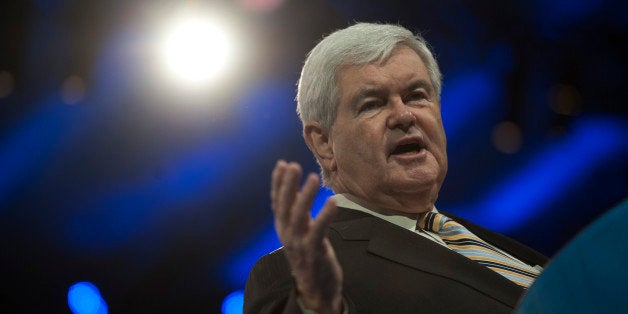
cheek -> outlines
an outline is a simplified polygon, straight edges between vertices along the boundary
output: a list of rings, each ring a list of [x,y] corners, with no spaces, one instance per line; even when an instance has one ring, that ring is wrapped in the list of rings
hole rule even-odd
[[[446,137],[444,129],[440,115],[437,112],[436,114],[432,113],[430,116],[426,116],[424,120],[425,124],[423,124],[424,130],[430,138],[431,143],[437,147],[440,155],[445,155],[446,147]]]
[[[444,138],[444,130],[441,118],[439,114],[432,111],[426,111],[416,117],[419,125],[422,129],[425,132],[434,140]]]
[[[340,164],[345,164],[350,165],[357,159],[362,158],[363,152],[363,142],[361,138],[359,138],[359,133],[354,130],[348,130],[344,129],[342,133],[339,133],[334,142],[334,149],[336,158]]]
[[[446,146],[446,135],[444,130],[444,126],[440,122],[440,120],[435,127],[435,135],[439,145],[444,150]]]
[[[335,136],[334,147],[343,153],[337,157],[354,162],[360,160],[364,162],[369,162],[370,166],[382,153],[385,141],[383,137],[387,126],[375,117],[352,123],[347,123]]]

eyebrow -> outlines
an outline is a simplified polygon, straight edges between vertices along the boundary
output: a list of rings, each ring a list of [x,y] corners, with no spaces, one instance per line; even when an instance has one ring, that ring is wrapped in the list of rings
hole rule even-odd
[[[377,87],[372,87],[368,86],[366,87],[362,87],[350,98],[349,103],[352,108],[356,108],[358,103],[364,98],[373,97],[381,97],[387,93],[385,88]],[[420,78],[412,81],[404,88],[404,91],[410,91],[414,90],[418,88],[422,88],[426,90],[430,97],[433,95],[434,90],[432,84],[424,79]]]
[[[418,79],[413,81],[409,84],[408,85],[405,90],[410,91],[414,90],[418,88],[422,88],[426,90],[429,95],[432,96],[434,92],[434,89],[432,84],[424,79]]]

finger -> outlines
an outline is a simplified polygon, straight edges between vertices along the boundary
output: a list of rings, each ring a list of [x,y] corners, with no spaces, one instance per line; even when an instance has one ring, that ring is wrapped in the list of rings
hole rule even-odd
[[[318,191],[319,181],[317,174],[310,173],[300,192],[297,196],[291,215],[290,222],[294,229],[293,230],[294,234],[301,234],[307,231],[310,220],[310,210],[315,197]]]
[[[284,228],[289,222],[289,218],[291,214],[291,210],[298,191],[298,187],[302,174],[301,168],[299,164],[292,162],[287,164],[278,192],[277,205],[276,211],[275,213],[276,221],[279,225],[279,227]]]
[[[284,160],[278,160],[272,172],[271,177],[271,191],[270,195],[271,199],[271,208],[275,211],[277,204],[278,193],[287,164]]]
[[[312,240],[315,243],[321,243],[324,236],[329,225],[332,221],[335,216],[337,211],[337,207],[334,199],[329,198],[322,209],[318,215],[314,220],[312,227]]]

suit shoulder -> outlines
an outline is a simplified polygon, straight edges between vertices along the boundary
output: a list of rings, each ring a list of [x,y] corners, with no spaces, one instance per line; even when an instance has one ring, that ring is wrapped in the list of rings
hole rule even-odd
[[[282,309],[294,308],[296,306],[290,300],[295,288],[290,268],[284,254],[283,247],[261,257],[254,265],[251,270],[245,287],[244,306],[244,313],[272,313],[285,312]]]
[[[261,285],[269,286],[285,280],[291,280],[290,268],[284,252],[284,248],[280,248],[267,254],[258,259],[251,269],[247,282],[255,282]]]

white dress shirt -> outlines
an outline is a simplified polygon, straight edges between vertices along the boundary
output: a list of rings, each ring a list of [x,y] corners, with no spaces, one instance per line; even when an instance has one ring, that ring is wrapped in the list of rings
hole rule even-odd
[[[337,194],[331,197],[336,201],[337,206],[351,209],[363,212],[387,221],[391,223],[413,232],[444,246],[448,247],[446,244],[436,233],[416,228],[417,224],[417,220],[401,215],[385,215],[367,208],[355,202],[359,200],[362,204],[367,202],[360,200],[355,196],[348,194]],[[432,212],[438,213],[437,209],[433,206]]]
[[[331,197],[336,201],[337,206],[351,209],[363,212],[387,221],[408,230],[420,235],[441,245],[453,251],[442,239],[438,234],[418,228],[417,231],[417,220],[401,215],[386,215],[367,208],[357,203],[367,204],[369,203],[350,194],[345,193],[343,194],[337,194]],[[494,246],[496,250],[512,259],[524,264],[523,262],[506,252]],[[543,269],[540,265],[532,266],[541,272]],[[435,206],[431,211],[432,212],[439,213]]]

